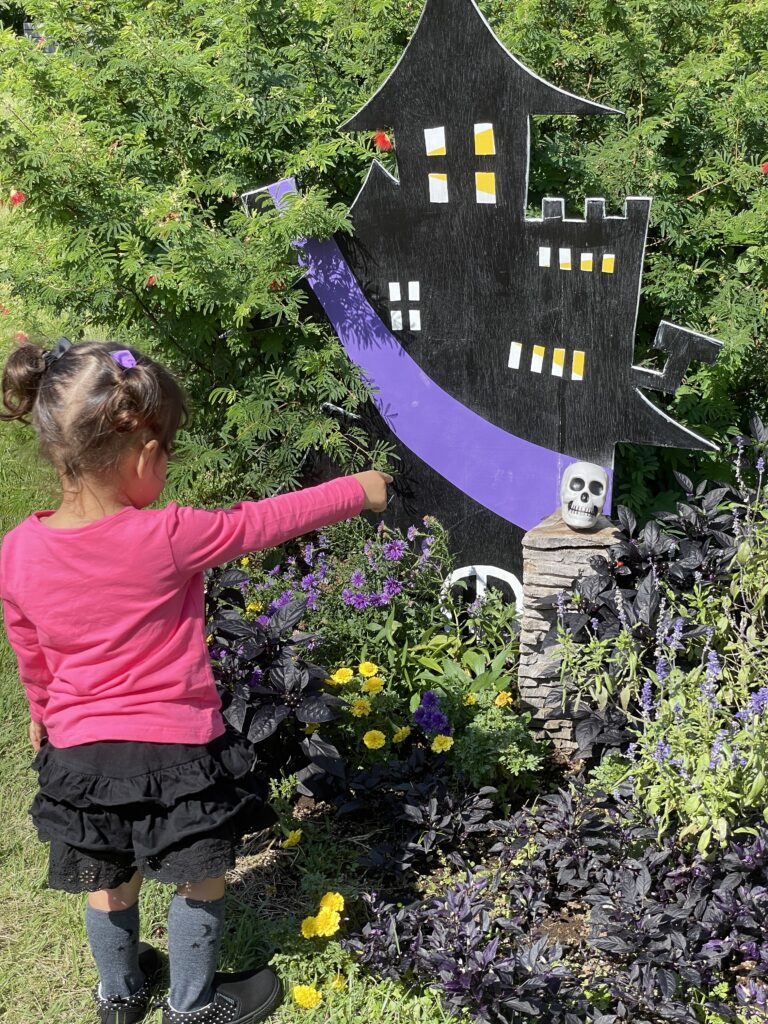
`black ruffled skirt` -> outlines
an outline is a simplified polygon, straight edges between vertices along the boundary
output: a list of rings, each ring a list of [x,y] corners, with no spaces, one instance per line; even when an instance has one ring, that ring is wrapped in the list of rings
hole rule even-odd
[[[222,736],[206,745],[165,744],[129,741],[102,741],[61,749],[45,743],[31,766],[38,772],[40,789],[29,811],[41,840],[49,842],[49,886],[69,892],[92,891],[116,887],[129,880],[137,869],[146,877],[180,885],[220,875],[235,865],[235,847],[244,834],[270,826],[276,818],[267,803],[267,782],[254,771],[254,753],[249,743],[229,728]]]

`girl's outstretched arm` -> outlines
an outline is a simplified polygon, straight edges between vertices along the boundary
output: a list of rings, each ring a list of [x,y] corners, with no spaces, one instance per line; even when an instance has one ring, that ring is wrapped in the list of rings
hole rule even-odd
[[[255,502],[242,501],[229,509],[204,510],[170,504],[166,510],[169,539],[175,566],[182,575],[190,575],[234,559],[249,552],[273,546],[312,530],[321,528],[351,517],[366,509],[382,511],[386,505],[386,484],[392,480],[387,474],[370,471],[353,476],[339,477],[327,483]]]

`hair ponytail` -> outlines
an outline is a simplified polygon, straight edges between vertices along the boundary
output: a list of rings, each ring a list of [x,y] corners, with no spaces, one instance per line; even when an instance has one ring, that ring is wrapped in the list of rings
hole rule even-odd
[[[7,421],[18,420],[28,422],[27,418],[33,410],[46,369],[44,358],[44,351],[40,345],[26,343],[12,352],[5,366],[2,379],[2,398],[6,411],[0,411],[0,420]]]

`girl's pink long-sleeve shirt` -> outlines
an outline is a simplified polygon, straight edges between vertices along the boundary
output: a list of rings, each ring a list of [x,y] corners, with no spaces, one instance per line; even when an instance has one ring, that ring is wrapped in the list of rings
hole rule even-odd
[[[231,508],[209,511],[171,504],[160,510],[127,509],[81,527],[57,529],[44,525],[51,511],[34,513],[4,537],[0,551],[0,589],[8,638],[16,654],[34,722],[43,722],[54,747],[67,747],[100,740],[139,740],[163,743],[204,744],[225,731],[205,638],[203,570],[360,513],[365,499],[363,488],[354,477],[342,477],[325,484],[257,502],[242,502]]]

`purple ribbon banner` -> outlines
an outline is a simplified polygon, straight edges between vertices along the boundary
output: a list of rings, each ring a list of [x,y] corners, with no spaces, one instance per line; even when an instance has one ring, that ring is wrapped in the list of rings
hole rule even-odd
[[[374,391],[374,401],[385,422],[399,440],[419,458],[465,494],[509,522],[529,531],[559,507],[559,483],[565,467],[579,460],[524,440],[495,426],[442,390],[411,358],[372,308],[335,240],[304,239],[297,243],[308,281],[324,309],[349,357],[357,364]],[[267,187],[277,209],[284,205],[286,195],[296,192],[295,180],[289,177]]]

